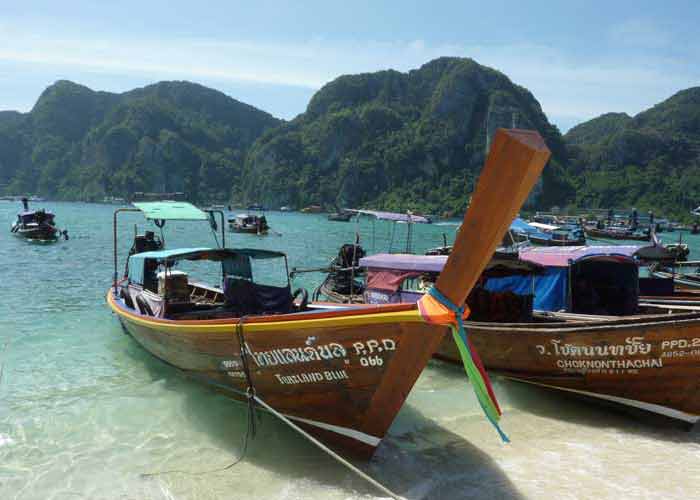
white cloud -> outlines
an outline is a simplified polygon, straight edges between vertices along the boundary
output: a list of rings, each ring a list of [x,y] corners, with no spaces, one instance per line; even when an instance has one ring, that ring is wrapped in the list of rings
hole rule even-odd
[[[334,41],[318,38],[292,43],[180,38],[119,39],[106,36],[98,39],[58,36],[32,36],[30,31],[0,25],[0,61],[55,67],[63,74],[83,72],[138,75],[152,79],[186,79],[204,81],[264,83],[316,89],[341,74],[375,71],[390,68],[405,71],[415,68],[438,56],[471,57],[480,63],[504,71],[514,82],[531,90],[554,122],[570,124],[610,111],[624,111],[633,114],[700,80],[700,71],[682,61],[648,57],[638,61],[631,58],[608,58],[584,62],[555,48],[535,44],[491,45],[430,44],[424,40],[389,42],[365,41]],[[634,24],[615,32],[632,40]],[[642,33],[645,25],[638,25],[636,33]],[[307,105],[299,102],[299,112]]]

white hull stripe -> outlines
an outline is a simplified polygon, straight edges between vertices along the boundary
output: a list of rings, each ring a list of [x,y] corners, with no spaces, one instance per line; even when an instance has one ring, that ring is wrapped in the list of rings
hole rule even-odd
[[[518,378],[506,376],[506,378],[516,381],[555,389],[575,393],[606,400],[637,408],[694,424],[700,420],[700,415],[695,415],[663,406],[620,397],[567,388],[535,382]]]
[[[374,447],[378,446],[381,440],[381,438],[366,434],[356,430],[303,418],[285,414],[286,417],[298,421],[326,430],[331,431],[344,436],[349,437]]]

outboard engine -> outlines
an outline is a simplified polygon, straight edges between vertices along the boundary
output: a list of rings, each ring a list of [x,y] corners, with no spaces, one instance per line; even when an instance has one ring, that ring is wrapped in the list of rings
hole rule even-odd
[[[335,260],[335,263],[342,268],[359,267],[359,260],[366,255],[364,250],[361,245],[348,244],[344,244],[340,249],[339,253]]]
[[[136,235],[133,242],[132,247],[129,252],[129,255],[150,251],[155,251],[163,248],[163,244],[161,239],[155,235],[154,231],[145,231],[144,235]]]

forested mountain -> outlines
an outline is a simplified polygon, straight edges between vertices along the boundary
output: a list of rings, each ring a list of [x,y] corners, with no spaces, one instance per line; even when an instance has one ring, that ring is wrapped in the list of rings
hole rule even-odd
[[[650,208],[670,215],[683,215],[700,203],[700,87],[688,89],[633,117],[623,113],[609,113],[572,128],[564,137],[549,123],[534,96],[499,72],[467,59],[441,57],[405,74],[393,70],[339,77],[323,87],[312,98],[305,112],[288,123],[214,90],[189,82],[163,82],[121,94],[98,92],[64,80],[46,88],[29,114],[0,110],[0,190],[6,194],[36,194],[63,199],[98,200],[105,196],[125,197],[137,191],[184,191],[192,201],[260,202],[269,206],[321,204],[327,207],[365,207],[461,214],[481,167],[490,138],[497,127],[533,128],[541,132],[553,154],[540,185],[530,200],[533,207],[547,209],[554,206]]]
[[[538,194],[534,198],[538,205],[547,206],[563,203],[574,196],[561,165],[566,156],[565,146],[558,130],[548,122],[538,103],[529,91],[513,83],[502,73],[480,65],[470,59],[439,58],[407,73],[392,71],[342,76],[326,85],[313,96],[305,113],[262,136],[252,148],[247,159],[241,194],[245,202],[259,201],[272,206],[283,204],[299,206],[315,203],[329,206],[350,207],[367,206],[397,210],[462,213],[485,156],[487,138],[499,127],[533,128],[540,131],[553,153]]]
[[[45,90],[30,113],[0,112],[0,185],[7,194],[36,193],[56,198],[91,200],[100,199],[106,195],[127,196],[136,191],[185,191],[192,200],[229,199],[232,187],[240,176],[248,149],[258,136],[281,122],[269,114],[235,100],[217,91],[189,82],[163,82],[121,94],[97,92],[68,81],[59,81]]]
[[[694,87],[680,92],[659,104],[633,117],[622,114],[607,114],[574,127],[564,136],[569,148],[570,159],[566,166],[576,188],[575,205],[590,207],[635,207],[642,210],[651,209],[670,215],[685,215],[700,203],[700,87]]]

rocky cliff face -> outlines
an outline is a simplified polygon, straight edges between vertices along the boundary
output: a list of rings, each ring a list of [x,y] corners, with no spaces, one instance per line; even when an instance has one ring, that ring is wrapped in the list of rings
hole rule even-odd
[[[342,206],[373,206],[398,210],[447,211],[461,213],[481,167],[492,136],[498,127],[532,128],[540,131],[553,151],[553,158],[534,201],[547,206],[564,201],[571,193],[560,165],[566,154],[560,134],[547,120],[538,103],[529,91],[513,83],[502,73],[480,65],[470,59],[440,58],[408,73],[392,71],[342,76],[325,86],[314,95],[305,113],[261,137],[252,148],[246,163],[242,195],[247,201],[262,201],[273,206],[285,204],[301,206],[313,203]]]

